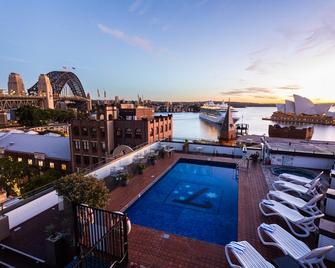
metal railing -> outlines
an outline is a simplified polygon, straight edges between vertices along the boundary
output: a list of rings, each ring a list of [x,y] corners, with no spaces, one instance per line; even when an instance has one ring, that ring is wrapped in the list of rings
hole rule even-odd
[[[83,205],[74,205],[75,241],[79,259],[73,267],[84,268],[88,267],[92,268],[113,267],[125,267],[128,262],[128,231],[127,218],[125,214],[116,212],[112,212],[90,207]]]

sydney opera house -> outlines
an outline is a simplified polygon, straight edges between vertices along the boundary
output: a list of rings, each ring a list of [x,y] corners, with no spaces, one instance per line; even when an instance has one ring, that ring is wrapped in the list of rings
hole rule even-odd
[[[335,118],[335,111],[331,111],[333,105],[329,104],[315,104],[310,100],[307,98],[297,95],[293,95],[294,101],[286,100],[285,99],[285,104],[278,104],[277,107],[277,111],[280,112],[287,114],[298,115],[314,115],[325,116]]]

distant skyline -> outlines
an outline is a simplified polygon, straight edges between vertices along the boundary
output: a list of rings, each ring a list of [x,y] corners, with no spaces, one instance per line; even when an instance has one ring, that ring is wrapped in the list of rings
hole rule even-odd
[[[306,0],[164,0],[81,1],[49,0],[12,1],[0,0],[0,89],[6,89],[9,72],[20,73],[27,89],[36,82],[39,74],[55,70],[62,70],[62,66],[75,67],[74,71],[81,80],[86,91],[96,98],[98,89],[102,92],[106,90],[108,99],[116,95],[126,99],[134,99],[138,94],[148,99],[165,101],[192,101],[217,100],[266,103],[277,103],[296,94],[310,98],[315,102],[335,102],[335,0],[322,1]]]

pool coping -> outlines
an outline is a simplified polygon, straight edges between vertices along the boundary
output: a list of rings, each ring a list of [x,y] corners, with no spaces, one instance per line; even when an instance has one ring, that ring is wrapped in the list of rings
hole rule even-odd
[[[163,177],[179,162],[185,161],[186,162],[191,163],[192,161],[197,163],[204,162],[209,162],[213,164],[215,163],[228,166],[237,170],[237,174],[236,174],[238,177],[238,164],[234,162],[228,162],[202,159],[198,159],[183,157],[182,157],[175,160],[158,176],[150,183],[136,196],[131,200],[124,206],[122,207],[121,212],[124,212],[131,206],[144,194],[151,188]]]

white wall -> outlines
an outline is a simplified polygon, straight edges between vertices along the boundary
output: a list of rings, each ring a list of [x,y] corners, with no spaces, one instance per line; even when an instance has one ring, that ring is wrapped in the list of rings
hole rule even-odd
[[[119,167],[126,166],[132,163],[135,157],[139,155],[143,155],[148,154],[151,150],[155,150],[159,148],[160,148],[160,144],[161,143],[157,142],[149,145],[147,145],[133,152],[121,157],[106,164],[94,171],[86,175],[91,175],[97,178],[98,179],[103,179],[110,175],[110,171],[112,167]]]
[[[4,214],[7,215],[9,219],[9,228],[11,229],[30,219],[48,209],[58,204],[59,198],[55,190],[51,192],[46,194],[28,203],[8,212],[8,213]]]
[[[283,159],[285,164],[284,165],[298,167],[304,168],[319,169],[326,170],[330,170],[332,166],[334,163],[334,159],[321,158],[317,158],[317,156],[313,157],[302,156],[298,156],[279,154],[270,154],[271,164],[274,165],[283,165],[283,161]],[[292,158],[290,159],[287,158]]]
[[[212,154],[216,153],[215,152],[219,154],[223,154],[235,156],[242,156],[242,150],[241,148],[233,147],[218,146],[214,145],[196,144],[190,143],[189,146],[189,151],[192,152],[197,152],[201,151],[203,153]],[[182,151],[183,149],[183,143],[169,142],[160,142],[163,147],[164,145],[173,147],[178,151]]]

